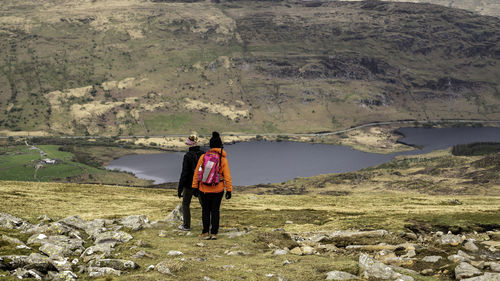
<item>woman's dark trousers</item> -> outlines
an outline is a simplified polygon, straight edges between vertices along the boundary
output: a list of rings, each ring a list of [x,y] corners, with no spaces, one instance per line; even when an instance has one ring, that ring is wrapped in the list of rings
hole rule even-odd
[[[216,193],[206,193],[200,192],[200,196],[202,207],[202,215],[203,229],[202,233],[207,233],[210,231],[211,234],[218,234],[219,227],[220,211],[220,207],[222,199],[224,192]]]
[[[193,195],[194,188],[184,188],[183,191],[182,209],[183,217],[183,225],[186,229],[190,229],[191,216],[190,211],[190,205]],[[201,200],[200,203],[201,205]]]

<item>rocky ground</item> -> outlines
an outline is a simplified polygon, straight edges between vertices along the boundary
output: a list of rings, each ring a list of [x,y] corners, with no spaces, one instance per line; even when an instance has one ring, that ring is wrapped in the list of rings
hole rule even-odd
[[[46,216],[40,216],[37,221],[32,223],[6,213],[0,213],[0,228],[2,232],[8,231],[10,235],[3,234],[0,243],[0,268],[3,277],[14,279],[74,280],[106,276],[126,280],[142,280],[159,277],[164,279],[193,280],[185,268],[196,262],[199,280],[234,280],[235,272],[248,271],[251,280],[297,280],[294,274],[287,274],[286,267],[291,268],[307,261],[303,257],[312,257],[331,260],[333,269],[335,261],[348,259],[344,271],[323,269],[310,276],[304,275],[301,280],[462,280],[486,281],[500,280],[500,231],[448,233],[421,230],[394,232],[383,230],[354,231],[333,229],[313,232],[288,232],[282,227],[265,232],[251,227],[243,228],[223,229],[218,241],[199,241],[194,233],[178,231],[176,227],[182,219],[177,206],[164,220],[150,222],[145,215],[136,215],[115,219],[102,219],[84,220],[78,216],[72,216],[56,221]],[[199,249],[195,251],[185,251],[181,246],[162,255],[153,254],[156,242],[165,243],[179,237],[188,238]],[[275,264],[267,267],[268,273],[260,276],[239,262],[238,257],[253,259],[272,259]],[[211,244],[220,243],[220,240],[237,244],[229,249],[221,247],[207,255],[206,248],[214,249]],[[210,266],[214,260],[224,258],[234,261],[216,268],[217,274]],[[155,275],[145,275],[144,279],[137,277],[149,272]],[[263,246],[256,250],[255,245]],[[294,224],[291,220],[285,224]]]

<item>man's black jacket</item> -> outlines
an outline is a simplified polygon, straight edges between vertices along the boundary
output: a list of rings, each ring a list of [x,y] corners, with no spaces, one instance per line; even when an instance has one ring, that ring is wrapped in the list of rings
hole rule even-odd
[[[193,146],[195,147],[190,147],[188,152],[184,156],[183,161],[183,165],[181,174],[178,187],[178,194],[181,195],[184,188],[191,188],[194,172],[199,158],[204,152],[200,150],[200,146]]]

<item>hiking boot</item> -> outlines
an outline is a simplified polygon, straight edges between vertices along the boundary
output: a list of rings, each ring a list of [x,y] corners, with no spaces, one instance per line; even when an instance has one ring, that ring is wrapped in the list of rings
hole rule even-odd
[[[190,228],[187,228],[183,225],[179,225],[178,229],[184,231],[190,231]]]
[[[217,240],[217,235],[215,234],[211,234],[210,236],[210,240]]]
[[[207,233],[203,233],[199,235],[199,238],[204,240],[208,240],[210,239],[210,235],[207,231]]]

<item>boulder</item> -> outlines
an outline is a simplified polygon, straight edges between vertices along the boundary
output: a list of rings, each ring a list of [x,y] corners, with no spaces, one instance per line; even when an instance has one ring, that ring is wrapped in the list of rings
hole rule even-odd
[[[448,256],[448,260],[455,263],[465,262],[469,262],[471,261],[470,259],[460,255],[454,254],[456,255],[452,255]]]
[[[489,266],[491,270],[496,272],[500,272],[500,263],[491,262],[489,265]]]
[[[25,243],[20,240],[16,238],[10,237],[6,235],[2,235],[2,240],[10,244],[20,246],[18,245],[25,246],[26,246]]]
[[[490,273],[488,272],[483,275],[480,276],[463,279],[461,280],[464,281],[500,281],[500,273]]]
[[[301,249],[300,247],[296,247],[292,249],[292,251],[291,249],[289,253],[292,254],[297,255],[301,255],[303,254]]]
[[[72,271],[73,264],[77,264],[78,263],[78,259],[76,263],[70,262],[69,263],[68,258],[63,258],[65,259],[60,259],[52,260],[52,263],[56,269],[60,272],[67,271]]]
[[[67,257],[73,254],[73,251],[67,247],[61,245],[49,243],[44,243],[39,248],[40,251],[48,256],[53,259],[58,259],[62,258]]]
[[[144,215],[133,215],[119,220],[118,223],[134,231],[140,230],[141,229],[150,227],[148,218]]]
[[[247,255],[247,253],[243,251],[226,251],[226,253],[225,251],[226,255],[231,256],[243,256]]]
[[[24,267],[27,263],[28,256],[22,255],[3,255],[5,256],[0,256],[0,270],[13,270],[17,268]]]
[[[48,276],[47,274],[47,279],[54,281],[73,281],[79,278],[78,277],[75,273],[74,273],[71,271],[63,271],[58,273],[54,272],[49,272]]]
[[[129,234],[125,232],[121,231],[109,231],[107,232],[99,233],[94,236],[96,245],[97,244],[102,243],[116,242],[117,243],[125,243],[134,238]]]
[[[313,255],[315,251],[314,248],[313,248],[309,246],[304,246],[300,249],[302,250],[302,254],[305,255]]]
[[[181,222],[183,221],[182,206],[181,204],[178,204],[167,216],[164,220],[164,221],[169,222]]]
[[[114,268],[104,267],[90,267],[88,268],[89,276],[92,277],[100,277],[108,275],[114,275],[119,276],[123,273],[121,271],[113,269]]]
[[[28,270],[32,269],[36,270],[40,272],[46,273],[50,271],[56,270],[56,268],[53,264],[51,259],[47,257],[37,253],[31,253],[26,260],[26,265],[23,267]]]
[[[336,231],[334,232],[330,235],[332,239],[336,241],[341,240],[347,240],[363,238],[378,238],[383,237],[389,234],[388,231],[384,230],[375,230],[371,231]]]
[[[180,251],[170,250],[167,255],[170,256],[179,256],[184,254]]]
[[[82,254],[81,257],[95,255],[93,254],[100,253],[107,255],[110,255],[116,243],[99,243],[99,244],[88,247]]]
[[[81,235],[79,231],[73,228],[58,222],[53,222],[48,225],[44,224],[40,224],[27,229],[22,231],[23,233],[34,234],[44,234],[48,236],[55,235],[65,235],[69,236],[71,235],[81,237]]]
[[[482,274],[482,272],[478,269],[468,263],[464,262],[461,262],[455,269],[455,278],[459,280],[470,277],[476,276]]]
[[[86,221],[80,218],[80,217],[76,215],[74,216],[68,217],[58,222],[62,224],[70,227],[75,229],[84,231],[90,236],[106,231],[106,224],[107,220],[100,219],[96,219],[91,221]],[[112,223],[112,221],[109,222]]]
[[[273,255],[284,255],[288,254],[288,250],[284,249],[275,249],[277,250],[273,251]]]
[[[156,268],[154,269],[163,274],[172,274],[169,268],[168,267],[168,262],[164,261],[159,263],[154,267]]]
[[[440,236],[438,240],[441,245],[447,245],[456,246],[460,244],[463,240],[462,236],[449,233],[450,234],[447,234]]]
[[[0,213],[0,228],[16,229],[20,229],[22,230],[27,229],[32,227],[33,226],[29,223],[23,220],[22,219],[6,213]]]
[[[393,280],[412,281],[414,280],[413,277],[401,274],[395,271],[390,267],[374,259],[363,253],[359,256],[359,263],[360,271],[362,272],[362,276],[367,279]]]
[[[327,280],[357,280],[360,279],[356,276],[352,274],[346,272],[340,271],[331,271],[327,273],[326,281]]]
[[[473,240],[468,240],[464,245],[464,249],[470,252],[478,252],[479,249],[475,244]]]
[[[19,279],[29,278],[33,278],[37,280],[42,280],[42,274],[33,269],[29,270],[22,268],[18,268],[11,274],[14,276]]]
[[[423,262],[434,263],[438,262],[438,261],[443,258],[440,256],[427,256],[422,259]]]
[[[131,269],[134,269],[138,268],[138,265],[132,261],[128,260],[118,259],[99,259],[97,260],[96,260],[90,264],[93,267],[103,267],[112,268],[116,270],[123,271]]]

